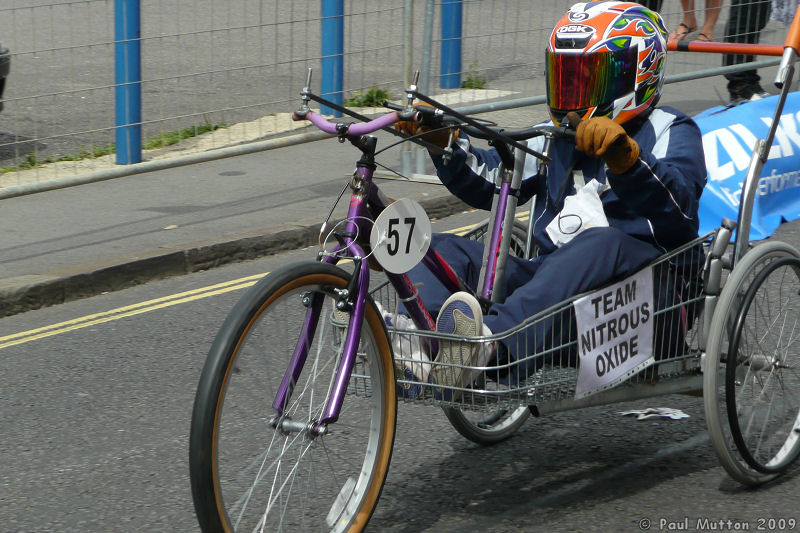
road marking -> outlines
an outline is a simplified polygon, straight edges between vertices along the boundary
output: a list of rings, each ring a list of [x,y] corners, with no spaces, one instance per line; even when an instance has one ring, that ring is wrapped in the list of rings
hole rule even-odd
[[[47,326],[0,337],[0,349],[9,347],[68,332],[136,315],[233,291],[249,287],[254,284],[267,273],[237,279],[222,283],[188,291],[113,309],[99,313],[85,316]]]
[[[61,334],[169,307],[251,287],[259,280],[269,273],[266,272],[191,290],[101,312],[38,328],[0,337],[0,349],[6,348]],[[442,232],[447,233],[463,234],[476,225],[473,224]],[[516,218],[522,221],[528,219],[527,214]]]

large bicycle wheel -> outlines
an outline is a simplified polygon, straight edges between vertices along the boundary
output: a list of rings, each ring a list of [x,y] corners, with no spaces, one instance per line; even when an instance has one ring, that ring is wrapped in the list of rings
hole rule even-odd
[[[195,509],[203,532],[264,531],[310,532],[317,531],[362,531],[377,503],[390,462],[396,422],[396,396],[391,351],[382,321],[371,298],[367,302],[358,354],[338,421],[328,425],[325,432],[312,431],[320,419],[339,364],[348,313],[334,312],[335,289],[346,288],[349,275],[339,268],[319,263],[286,266],[257,283],[235,306],[216,337],[203,370],[194,406],[190,439],[190,472]],[[272,405],[311,308],[320,309],[316,329],[310,327],[308,356],[276,430]]]
[[[793,462],[800,451],[800,366],[800,269],[800,253],[789,245],[779,242],[769,242],[752,248],[736,266],[726,282],[711,322],[704,368],[704,400],[707,423],[712,444],[725,470],[736,480],[747,485],[757,485],[773,479]]]
[[[472,411],[451,407],[443,407],[443,411],[451,424],[462,436],[478,444],[485,445],[491,445],[502,441],[513,435],[526,421],[530,415],[530,411],[527,406],[522,406],[512,409],[499,409],[492,411]],[[515,220],[512,229],[512,236],[509,249],[510,254],[520,257],[524,256],[527,229],[525,225]],[[490,228],[490,220],[485,220],[467,233],[466,237],[486,242]]]

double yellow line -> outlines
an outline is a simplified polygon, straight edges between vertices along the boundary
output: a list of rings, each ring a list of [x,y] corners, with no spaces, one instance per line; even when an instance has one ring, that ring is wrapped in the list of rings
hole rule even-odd
[[[6,348],[65,333],[169,307],[251,287],[259,280],[268,274],[267,272],[233,280],[134,304],[117,308],[38,328],[0,337],[0,349]],[[475,226],[471,225],[445,231],[447,233],[464,234]],[[517,217],[522,220],[528,217]]]
[[[266,274],[259,274],[205,287],[163,297],[113,309],[99,313],[93,314],[35,329],[0,337],[0,349],[9,347],[68,332],[140,314],[229,292],[249,287],[253,285]]]

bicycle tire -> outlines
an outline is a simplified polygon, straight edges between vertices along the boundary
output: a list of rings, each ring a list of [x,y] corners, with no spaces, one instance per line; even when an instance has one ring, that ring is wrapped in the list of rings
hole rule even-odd
[[[773,479],[779,474],[775,472],[768,473],[760,472],[752,467],[742,455],[736,443],[730,427],[725,376],[731,339],[736,327],[736,322],[741,311],[745,296],[761,271],[772,263],[786,257],[800,257],[800,252],[788,244],[777,241],[769,241],[754,247],[737,263],[725,283],[710,323],[705,356],[703,360],[703,392],[705,417],[711,443],[724,469],[735,480],[747,486],[760,485]]]
[[[511,409],[498,409],[492,412],[478,411],[468,411],[455,407],[442,407],[445,415],[450,423],[459,434],[471,441],[481,445],[488,446],[504,441],[513,435],[527,420],[530,416],[530,411],[527,406],[522,406]],[[527,227],[523,224],[515,220],[512,226],[512,235],[509,252],[519,257],[524,256]],[[471,234],[485,241],[488,236],[491,219],[487,219],[477,225],[466,234],[469,239]]]
[[[368,296],[356,363],[338,422],[328,425],[328,433],[317,436],[306,430],[276,430],[269,424],[275,413],[271,406],[302,328],[309,294],[323,300],[321,313],[308,355],[285,413],[308,427],[319,417],[341,354],[342,325],[335,321],[332,290],[346,288],[350,275],[342,269],[322,263],[303,263],[285,266],[262,279],[241,298],[222,325],[211,348],[199,382],[193,410],[190,438],[190,476],[195,510],[203,532],[229,532],[259,529],[274,531],[362,531],[375,509],[388,471],[395,434],[397,406],[393,364],[387,333],[373,300]]]
[[[744,461],[755,470],[764,474],[783,473],[800,455],[800,401],[796,393],[800,390],[800,376],[797,365],[800,354],[797,349],[800,339],[800,260],[790,256],[773,261],[758,273],[744,296],[731,337],[726,365],[726,398],[728,421],[733,439]],[[778,403],[782,400],[787,404],[782,407]],[[770,421],[776,414],[780,419]]]

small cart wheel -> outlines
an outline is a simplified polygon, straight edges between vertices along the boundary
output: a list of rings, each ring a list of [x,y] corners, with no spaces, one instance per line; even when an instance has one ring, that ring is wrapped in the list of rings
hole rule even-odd
[[[704,366],[704,399],[707,423],[712,444],[725,470],[736,480],[747,485],[756,485],[769,481],[788,468],[800,452],[800,252],[788,245],[780,242],[768,242],[754,248],[736,265],[725,285],[711,322]]]
[[[522,426],[531,414],[527,406],[523,405],[512,409],[498,409],[492,412],[480,411],[464,411],[455,407],[443,407],[444,412],[451,425],[464,437],[478,444],[485,445],[490,445],[498,443],[508,438]],[[512,229],[512,235],[509,252],[518,257],[524,256],[525,250],[527,227],[515,219]],[[490,220],[487,219],[477,225],[464,236],[474,240],[485,240],[490,229]]]
[[[476,412],[464,411],[458,408],[448,407],[443,408],[444,413],[454,428],[464,437],[478,444],[485,445],[491,445],[507,439],[523,425],[530,415],[530,410],[526,405],[510,409],[501,409],[491,412],[478,411]]]

